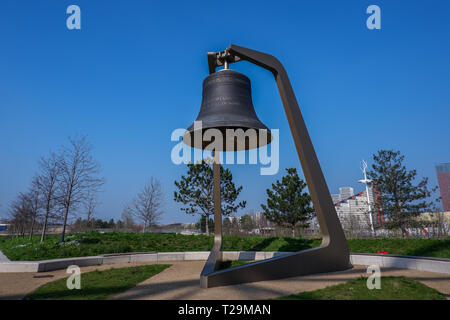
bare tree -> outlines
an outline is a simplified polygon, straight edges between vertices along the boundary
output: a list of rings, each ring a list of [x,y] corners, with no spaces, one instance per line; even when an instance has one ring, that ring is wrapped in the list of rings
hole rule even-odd
[[[29,219],[29,214],[28,203],[23,196],[23,194],[19,194],[15,200],[11,204],[9,211],[9,217],[8,221],[10,225],[10,232],[18,236],[24,237]]]
[[[77,209],[80,205],[85,204],[89,197],[96,193],[104,183],[104,179],[98,176],[100,172],[100,165],[93,158],[91,154],[92,147],[87,141],[86,136],[69,138],[69,146],[64,146],[59,157],[58,162],[60,173],[58,179],[58,196],[63,212],[63,229],[60,242],[64,242],[64,240],[69,213]]]
[[[95,213],[96,208],[98,204],[98,202],[95,196],[94,195],[90,195],[92,196],[89,196],[87,201],[85,205],[86,215],[87,225],[88,229],[94,229],[95,223],[94,215]]]
[[[37,186],[37,178],[33,178],[32,184],[30,190],[24,195],[29,203],[28,207],[29,207],[30,220],[31,220],[30,230],[29,237],[31,241],[32,239],[33,233],[35,225],[39,215],[39,212],[41,208],[40,195],[39,190]]]
[[[132,230],[134,226],[133,214],[132,213],[129,207],[130,206],[125,206],[125,208],[123,210],[121,217],[123,221],[124,227],[127,230]]]
[[[57,182],[60,171],[60,168],[58,164],[58,159],[55,153],[51,153],[49,158],[41,158],[39,162],[39,167],[40,171],[34,182],[36,187],[39,191],[41,197],[41,201],[44,212],[44,216],[40,242],[42,243],[45,239],[46,231],[48,222],[54,212],[56,205],[56,200]]]
[[[38,216],[39,208],[40,210],[39,201],[39,195],[37,190],[32,187],[28,192],[24,193],[19,193],[16,200],[13,201],[11,205],[9,222],[12,227],[12,231],[16,234],[24,237],[28,229],[30,240],[32,239],[34,227]]]
[[[152,177],[149,181],[144,187],[131,202],[130,204],[125,206],[124,211],[126,213],[131,213],[135,217],[140,220],[144,223],[143,232],[147,231],[146,230],[147,226],[154,225],[158,220],[162,213],[161,209],[163,204],[163,195],[161,186],[160,182],[156,179]]]

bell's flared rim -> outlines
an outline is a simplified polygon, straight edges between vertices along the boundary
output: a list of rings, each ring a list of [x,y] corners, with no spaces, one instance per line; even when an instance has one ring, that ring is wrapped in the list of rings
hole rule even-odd
[[[186,130],[183,136],[183,142],[187,145],[194,148],[203,150],[231,152],[236,151],[250,150],[262,147],[271,143],[273,138],[270,130],[261,123],[262,127],[235,126],[214,124],[214,126],[203,127],[199,129],[194,130],[192,126]],[[222,142],[215,143],[217,134],[220,134]]]

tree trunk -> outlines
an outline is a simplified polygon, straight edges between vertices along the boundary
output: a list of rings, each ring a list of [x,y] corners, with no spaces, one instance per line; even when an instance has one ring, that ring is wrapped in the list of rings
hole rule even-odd
[[[41,235],[41,239],[40,242],[43,243],[45,239],[47,223],[48,219],[49,212],[49,208],[46,208],[46,212],[44,220],[43,227]]]
[[[64,243],[65,239],[65,235],[67,220],[69,209],[69,207],[70,206],[66,205],[64,218],[63,227],[61,238],[61,243]]]
[[[30,231],[30,235],[29,236],[30,240],[32,240],[33,232],[34,227],[36,218],[35,217],[34,215],[32,222]]]
[[[295,238],[295,225],[293,225],[292,228],[292,237]]]
[[[207,213],[205,216],[205,225],[206,235],[209,235],[209,216]]]

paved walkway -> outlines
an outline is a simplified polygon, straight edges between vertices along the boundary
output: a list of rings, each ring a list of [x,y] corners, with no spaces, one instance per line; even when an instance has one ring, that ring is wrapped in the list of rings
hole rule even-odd
[[[178,300],[189,300],[206,299],[217,300],[240,299],[268,299],[300,292],[314,290],[341,283],[363,276],[368,276],[365,266],[357,266],[346,271],[323,274],[294,277],[286,279],[266,281],[205,289],[199,288],[199,275],[204,265],[204,261],[194,261],[190,262],[177,262],[163,272],[141,283],[137,286],[112,298],[118,299],[161,300],[171,299]],[[381,268],[382,276],[405,276],[420,281],[429,286],[438,290],[450,298],[450,275],[413,270]]]
[[[0,251],[0,262],[9,262],[10,260],[3,254],[1,250]]]
[[[69,276],[64,268],[63,270],[58,270],[47,272],[39,272],[34,273],[30,272],[20,273],[0,273],[0,300],[22,299],[27,295],[46,283]],[[97,270],[103,270],[113,268],[118,268],[129,267],[137,265],[149,264],[151,263],[140,263],[138,264],[125,263],[121,264],[107,265],[81,267],[81,273]]]
[[[340,272],[289,278],[280,280],[264,281],[253,283],[206,289],[199,288],[199,276],[205,261],[178,261],[176,262],[159,262],[165,264],[171,264],[171,267],[139,284],[135,287],[123,293],[116,295],[112,299],[141,299],[145,300],[156,299],[215,299],[219,300],[234,299],[267,299],[299,292],[313,290],[340,283],[363,276],[367,276],[365,266],[356,266],[352,269]],[[55,271],[35,273],[0,273],[0,299],[21,299],[43,284],[68,276],[64,269]],[[450,275],[413,270],[391,269],[384,268],[381,276],[398,276],[402,275],[422,282],[427,285],[438,290],[450,298]],[[125,263],[121,264],[81,267],[82,272],[87,272],[95,270],[103,270],[112,268],[129,267],[135,265],[150,264],[152,263],[139,263],[135,264]]]

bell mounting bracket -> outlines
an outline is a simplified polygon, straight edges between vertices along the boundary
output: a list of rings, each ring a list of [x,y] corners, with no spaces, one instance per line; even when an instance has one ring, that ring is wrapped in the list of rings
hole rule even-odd
[[[217,53],[215,52],[207,52],[209,70],[210,74],[214,73],[217,67],[221,66],[225,66],[228,64],[240,61],[241,60],[239,56],[232,55],[228,50],[226,50]]]
[[[271,55],[235,45],[230,45],[226,50],[218,53],[212,52],[208,53],[209,72],[214,74],[216,67],[243,60],[248,61],[272,72],[275,79],[288,122],[319,224],[322,237],[322,244],[318,247],[304,250],[223,270],[215,271],[216,262],[222,260],[223,254],[221,247],[222,242],[220,209],[215,211],[215,223],[219,228],[215,229],[214,246],[200,276],[200,287],[205,288],[258,281],[278,279],[316,273],[333,272],[351,268],[349,248],[318,160],[288,76],[283,66],[279,60]],[[219,187],[214,194],[220,195]],[[220,196],[218,196],[218,204],[220,204]],[[219,179],[217,174],[215,179]]]

